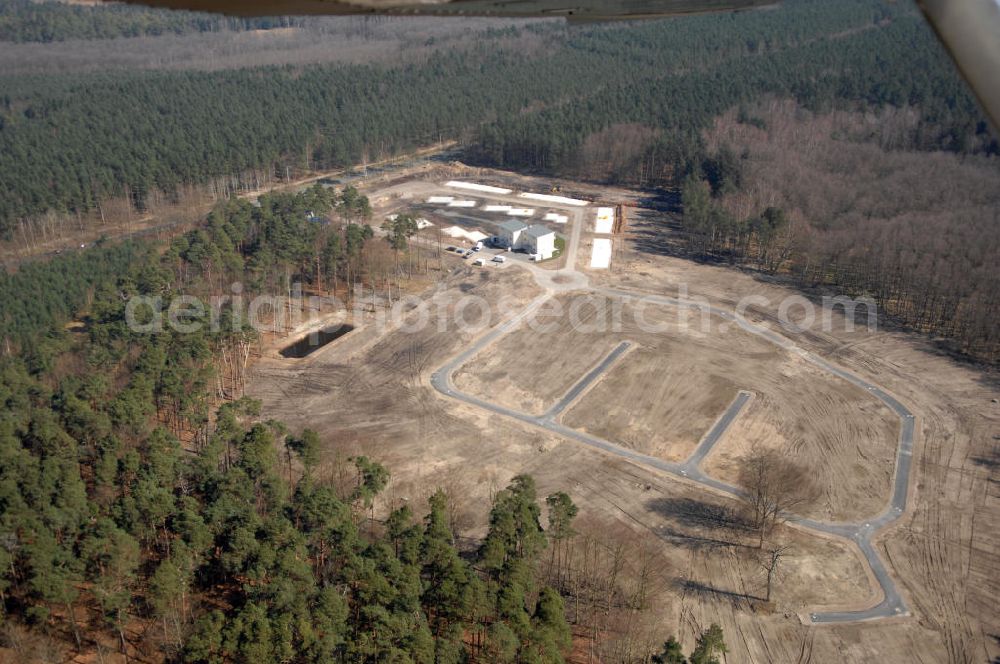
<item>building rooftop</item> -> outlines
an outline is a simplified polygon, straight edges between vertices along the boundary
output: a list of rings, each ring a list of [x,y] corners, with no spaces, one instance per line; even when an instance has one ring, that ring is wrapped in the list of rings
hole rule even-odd
[[[515,232],[522,231],[528,228],[525,224],[519,221],[515,220],[509,220],[499,224],[499,228],[504,231],[511,232]]]
[[[524,231],[526,235],[538,238],[555,233],[544,225],[537,224],[529,227]]]

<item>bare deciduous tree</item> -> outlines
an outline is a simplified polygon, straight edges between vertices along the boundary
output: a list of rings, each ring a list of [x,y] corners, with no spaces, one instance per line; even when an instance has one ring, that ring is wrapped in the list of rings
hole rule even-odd
[[[816,486],[806,469],[774,451],[754,449],[742,460],[739,479],[747,494],[750,524],[758,534],[758,548],[763,548],[765,538],[769,535],[782,517],[796,507],[809,502],[816,497]]]
[[[767,551],[761,556],[760,561],[761,568],[766,572],[766,592],[765,601],[770,603],[773,583],[784,558],[790,551],[790,545],[781,545]]]

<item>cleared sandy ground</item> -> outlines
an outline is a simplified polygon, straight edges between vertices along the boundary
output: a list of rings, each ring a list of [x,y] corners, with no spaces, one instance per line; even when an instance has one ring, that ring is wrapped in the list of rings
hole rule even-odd
[[[898,437],[898,419],[870,394],[767,342],[717,318],[679,314],[675,309],[655,304],[634,305],[621,299],[572,293],[557,297],[549,310],[564,312],[559,318],[547,316],[508,335],[472,359],[454,377],[458,389],[524,412],[540,414],[550,407],[623,339],[637,346],[611,366],[561,418],[564,424],[669,461],[684,461],[741,388],[755,393],[755,400],[713,451],[706,468],[722,479],[735,482],[740,460],[754,446],[777,450],[812,473],[822,495],[801,512],[819,519],[857,521],[878,514],[889,497]]]
[[[741,388],[724,375],[706,373],[676,344],[663,343],[656,347],[642,347],[629,354],[563,416],[563,422],[568,425],[669,461],[683,461],[689,457],[700,439]]]
[[[772,449],[797,462],[811,474],[823,493],[818,506],[801,511],[819,519],[857,522],[881,513],[885,501],[879,502],[878,497],[888,498],[895,458],[892,444],[898,439],[899,423],[886,407],[856,387],[840,385],[835,381],[820,382],[826,376],[810,365],[800,362],[803,366],[796,369],[806,374],[790,375],[784,384],[773,383],[768,390],[761,390],[709,456],[702,468],[714,477],[737,483],[741,459],[753,449]],[[815,383],[808,375],[815,374]]]
[[[611,370],[562,417],[565,424],[652,455],[679,462],[689,457],[700,439],[735,396],[741,386],[723,375],[708,373],[678,345],[666,341],[655,347],[645,346],[635,350],[623,359]]]
[[[874,601],[872,586],[852,544],[781,528],[778,541],[793,545],[786,574],[776,586],[773,612],[753,601],[764,590],[761,572],[749,550],[714,516],[739,509],[735,501],[524,425],[442,397],[428,385],[429,373],[468,344],[473,335],[431,327],[420,333],[357,331],[303,361],[264,359],[249,390],[264,401],[265,415],[318,430],[327,446],[327,474],[350,473],[345,457],[364,452],[388,465],[394,475],[378,511],[406,499],[420,513],[426,497],[440,485],[456,496],[456,528],[465,538],[480,536],[491,494],[519,472],[535,475],[541,495],[565,489],[580,508],[578,536],[628,544],[627,575],[638,575],[638,558],[649,556],[655,563],[657,583],[652,609],[629,618],[654,641],[675,632],[689,650],[697,633],[713,621],[722,624],[729,649],[725,662],[991,662],[1000,655],[1000,612],[995,610],[1000,584],[1000,407],[990,401],[1000,395],[996,378],[941,354],[929,341],[893,331],[815,331],[794,337],[796,343],[884,387],[918,416],[909,513],[879,538],[881,554],[907,600],[912,617],[858,624],[804,626],[796,613],[823,608],[865,607]],[[623,338],[637,343],[562,416],[565,422],[584,428],[606,426],[608,438],[632,430],[662,434],[663,444],[636,434],[630,444],[661,444],[664,454],[689,448],[742,388],[756,395],[706,462],[706,471],[722,476],[735,472],[735,461],[754,438],[796,456],[827,483],[817,514],[832,508],[874,514],[885,504],[896,426],[876,402],[833,379],[813,376],[815,369],[756,339],[728,336],[725,343],[693,334],[658,345],[628,329],[584,344],[564,330],[564,340],[542,344],[559,360],[544,381],[533,378],[532,367],[489,381],[469,375],[462,378],[494,389],[493,399],[545,409]],[[731,307],[745,294],[765,295],[773,304],[752,307],[748,317],[778,329],[773,317],[779,300],[797,292],[725,267],[707,266],[659,254],[670,233],[661,222],[638,220],[610,272],[588,272],[592,283],[676,295],[680,282],[718,306]],[[523,270],[476,271],[462,267],[444,281],[437,295],[472,293],[491,299],[506,294],[526,303],[538,293]],[[517,345],[505,338],[477,358],[477,367],[501,371],[500,353]]]
[[[454,382],[461,390],[489,398],[493,402],[529,413],[540,414],[550,407],[621,341],[616,335],[588,332],[587,328],[598,324],[600,309],[607,301],[603,298],[569,296],[560,300],[568,308],[571,302],[579,302],[578,315],[546,315],[537,317],[536,324],[528,324],[504,337],[486,351],[476,357],[455,374]]]
[[[917,415],[917,438],[911,487],[911,506],[903,520],[881,537],[882,554],[907,599],[913,619],[790,630],[771,621],[734,612],[722,622],[727,634],[733,629],[748,637],[729,652],[726,661],[991,662],[1000,656],[1000,613],[996,609],[1000,588],[1000,406],[1000,383],[995,374],[952,359],[927,339],[888,328],[870,334],[862,325],[849,333],[835,315],[835,330],[812,330],[794,337],[796,343],[876,382],[897,396]],[[661,222],[652,217],[646,222],[633,221],[626,259],[612,274],[590,273],[591,281],[676,295],[678,284],[688,284],[691,294],[705,296],[715,305],[733,307],[742,296],[755,295],[768,298],[772,305],[751,307],[747,317],[780,330],[774,316],[781,298],[802,293],[777,282],[723,267],[703,265],[659,254],[671,237]],[[836,472],[835,466],[816,460],[815,469]],[[713,617],[702,609],[696,615],[705,622]],[[872,500],[873,508],[883,503]]]
[[[436,322],[415,333],[391,329],[380,332],[364,326],[301,361],[266,357],[258,366],[249,393],[263,401],[265,415],[279,416],[294,430],[306,426],[318,430],[327,447],[322,471],[333,477],[350,472],[347,457],[363,453],[378,459],[391,469],[393,477],[380,508],[406,500],[420,513],[428,496],[439,486],[457,496],[459,532],[468,537],[481,536],[492,494],[520,472],[535,476],[542,495],[559,490],[569,491],[585,516],[580,525],[608,541],[607,532],[620,532],[630,544],[654,550],[664,585],[661,611],[673,605],[675,589],[685,587],[684,596],[731,598],[740,593],[761,597],[762,581],[752,548],[734,544],[740,539],[711,515],[734,513],[739,507],[734,500],[708,495],[696,486],[678,483],[548,434],[440,397],[426,382],[429,372],[468,343],[469,338],[453,330],[441,331]],[[785,529],[781,536],[795,542],[796,554],[789,560],[789,577],[803,581],[785,584],[775,595],[782,608],[793,613],[821,606],[862,605],[874,598],[860,558],[847,544]],[[468,293],[490,298],[514,292],[523,304],[536,295],[525,270],[481,271],[462,267],[425,298],[442,302]],[[693,556],[698,559],[698,583],[693,585],[687,573]]]

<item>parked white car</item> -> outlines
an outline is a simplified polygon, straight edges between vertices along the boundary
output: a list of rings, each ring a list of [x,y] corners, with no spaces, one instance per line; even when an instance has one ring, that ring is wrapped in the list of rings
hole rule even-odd
[[[492,258],[492,262],[498,263],[502,263],[506,262],[506,258],[501,255],[497,255]]]
[[[481,258],[477,258],[473,263],[473,265],[478,266],[484,266],[486,262],[485,259]]]

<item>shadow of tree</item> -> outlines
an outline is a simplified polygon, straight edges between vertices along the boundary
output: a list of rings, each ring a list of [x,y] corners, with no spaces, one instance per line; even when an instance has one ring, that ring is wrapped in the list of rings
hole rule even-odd
[[[680,530],[668,527],[657,529],[656,533],[658,537],[675,545],[693,549],[710,549],[734,547],[749,547],[745,544],[727,539],[708,537],[696,535]]]
[[[648,508],[662,515],[670,518],[685,526],[717,529],[719,528],[745,530],[750,530],[750,523],[744,515],[728,506],[686,497],[675,498],[671,497],[658,497],[646,503]]]
[[[976,465],[992,470],[1000,468],[1000,445],[994,445],[991,449],[984,454],[971,457],[971,461]],[[1000,435],[996,435],[993,440],[1000,440]]]
[[[693,548],[741,547],[753,548],[739,540],[740,536],[752,530],[749,522],[745,516],[726,506],[689,498],[658,497],[647,502],[647,508],[673,522],[657,529],[657,534],[662,538],[667,539],[676,544]]]
[[[678,578],[674,579],[674,587],[684,592],[695,594],[705,597],[712,597],[734,601],[764,601],[764,598],[747,593],[736,592],[722,589],[699,582],[687,579]]]

